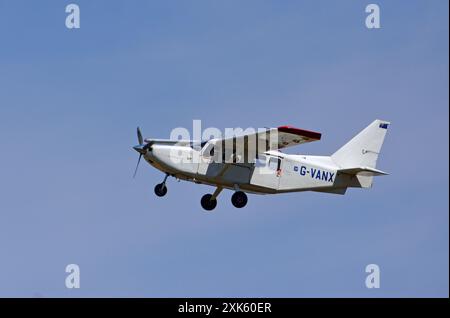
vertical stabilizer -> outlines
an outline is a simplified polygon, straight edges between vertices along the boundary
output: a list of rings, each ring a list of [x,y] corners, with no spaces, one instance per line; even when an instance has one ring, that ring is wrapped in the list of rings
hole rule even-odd
[[[351,168],[365,167],[370,168],[376,168],[376,164],[388,127],[390,123],[382,120],[376,120],[348,142],[331,156],[332,160],[339,166],[344,169]]]

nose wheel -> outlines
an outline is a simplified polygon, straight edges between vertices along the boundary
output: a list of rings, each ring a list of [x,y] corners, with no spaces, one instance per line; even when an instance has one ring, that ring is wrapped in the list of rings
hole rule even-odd
[[[234,207],[235,206],[237,208],[242,208],[246,205],[248,200],[247,196],[244,192],[240,191],[236,191],[232,196],[231,200]]]
[[[166,181],[169,175],[167,174],[164,179],[162,183],[156,185],[154,189],[155,194],[159,197],[162,197],[166,195],[167,194],[167,190]]]
[[[157,184],[154,189],[155,194],[159,197],[162,197],[166,195],[167,193],[167,188],[165,184],[166,183],[159,183],[161,184]]]

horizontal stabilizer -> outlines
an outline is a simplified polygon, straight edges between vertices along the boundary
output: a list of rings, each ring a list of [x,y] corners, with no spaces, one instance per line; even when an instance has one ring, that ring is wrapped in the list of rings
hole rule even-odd
[[[354,175],[373,176],[388,175],[388,173],[382,171],[374,168],[366,167],[356,167],[358,168],[353,168],[339,169],[338,172],[339,173]]]
[[[319,192],[335,194],[344,195],[346,193],[347,187],[342,187],[344,188],[336,188],[326,189],[328,188],[316,189],[312,191]]]

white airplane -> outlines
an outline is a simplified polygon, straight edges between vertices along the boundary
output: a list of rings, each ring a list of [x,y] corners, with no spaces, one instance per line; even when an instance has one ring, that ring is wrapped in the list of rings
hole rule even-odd
[[[177,140],[143,139],[140,129],[137,129],[139,144],[133,148],[140,154],[136,168],[135,176],[142,156],[151,165],[166,174],[162,183],[156,185],[154,191],[157,196],[161,197],[167,194],[166,180],[170,175],[178,179],[214,186],[216,190],[211,194],[205,194],[201,199],[201,206],[208,211],[213,210],[217,204],[217,197],[224,188],[234,190],[231,201],[236,208],[243,208],[247,203],[247,193],[268,194],[307,191],[313,191],[344,195],[348,187],[363,188],[371,188],[373,181],[373,177],[388,174],[375,168],[377,160],[390,122],[376,120],[330,156],[317,156],[288,154],[278,151],[284,148],[321,139],[321,134],[319,133],[287,126],[283,126],[221,139],[212,139],[201,143],[190,140]]]

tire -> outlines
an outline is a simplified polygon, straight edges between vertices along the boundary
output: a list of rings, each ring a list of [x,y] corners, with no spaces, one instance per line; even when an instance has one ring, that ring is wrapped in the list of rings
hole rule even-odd
[[[211,200],[212,195],[210,194],[205,194],[201,199],[201,204],[202,208],[206,210],[206,211],[210,211],[214,209],[215,208],[217,204],[217,200],[215,199]]]
[[[157,184],[154,189],[155,194],[159,197],[161,197],[165,196],[167,192],[167,188],[165,184],[161,183],[162,184]]]
[[[233,205],[237,208],[241,208],[245,207],[248,201],[247,195],[244,192],[240,191],[236,191],[232,196],[231,200]]]

